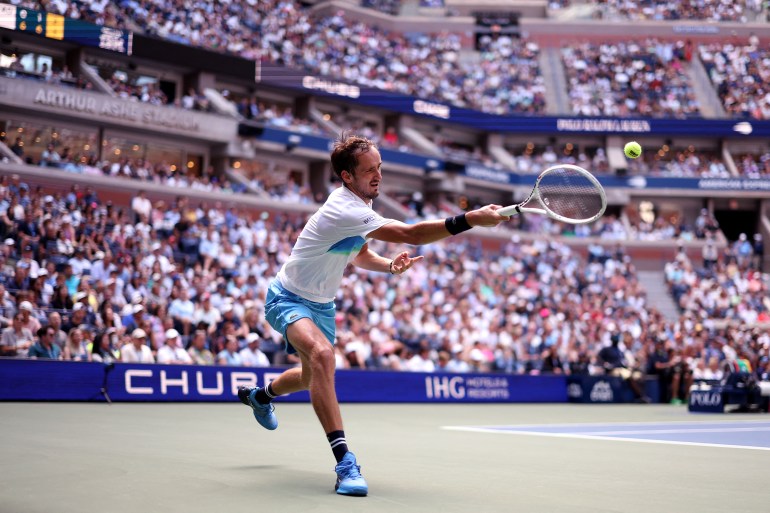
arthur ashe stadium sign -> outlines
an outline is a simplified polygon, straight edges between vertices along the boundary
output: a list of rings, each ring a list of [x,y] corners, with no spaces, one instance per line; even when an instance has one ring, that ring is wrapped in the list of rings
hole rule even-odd
[[[92,95],[72,90],[66,89],[39,87],[35,93],[33,103],[73,111],[134,122],[140,122],[148,125],[180,129],[188,131],[200,131],[200,120],[191,113],[177,109],[143,109],[145,105],[137,102],[112,99],[105,95]]]
[[[231,118],[200,112],[194,112],[171,106],[158,106],[114,97],[104,94],[29,80],[0,77],[0,110],[29,110],[40,111],[52,120],[57,116],[72,117],[89,122],[111,123],[123,127],[139,127],[143,130],[153,130],[159,132],[193,136],[204,139],[219,142],[229,142],[237,133],[237,121]]]

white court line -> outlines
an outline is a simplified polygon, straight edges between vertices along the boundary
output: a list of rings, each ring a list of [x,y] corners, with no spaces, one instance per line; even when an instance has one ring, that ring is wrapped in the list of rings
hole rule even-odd
[[[659,434],[686,434],[709,433],[753,432],[770,431],[770,427],[738,427],[736,428],[722,428],[692,429],[661,429],[639,430],[598,431],[581,433],[581,434],[602,436],[613,435],[619,435],[623,434],[630,435]]]
[[[646,421],[624,422],[569,423],[547,424],[528,424],[471,426],[484,429],[539,428],[546,428],[596,426],[603,427],[626,426],[647,426],[658,425],[662,426],[675,425],[691,425],[695,426],[699,425],[722,426],[765,424],[770,426],[770,421],[761,419],[725,421],[720,422],[712,421],[698,421],[694,420],[674,421]]]
[[[482,428],[476,427],[450,426],[441,426],[442,430],[463,431],[498,434],[517,435],[527,435],[558,438],[566,438],[607,441],[616,441],[673,445],[678,445],[706,447],[755,450],[770,451],[770,447],[747,446],[741,445],[719,444],[710,443],[643,439],[602,436],[580,434],[562,433],[551,433],[531,431],[505,431],[497,429]]]

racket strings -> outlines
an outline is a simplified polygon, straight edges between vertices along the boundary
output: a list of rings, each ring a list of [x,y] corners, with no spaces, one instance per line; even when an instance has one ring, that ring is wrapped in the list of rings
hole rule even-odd
[[[557,168],[542,176],[538,184],[538,191],[540,198],[547,209],[560,216],[576,220],[585,220],[594,218],[602,211],[605,205],[604,196],[600,187],[583,174],[578,171],[568,168]]]

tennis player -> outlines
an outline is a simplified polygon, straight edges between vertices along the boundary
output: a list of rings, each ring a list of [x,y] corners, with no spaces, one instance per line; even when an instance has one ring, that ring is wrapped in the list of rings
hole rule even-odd
[[[443,220],[429,220],[410,225],[382,217],[372,209],[372,200],[379,195],[382,178],[382,160],[376,145],[366,138],[345,134],[335,143],[330,157],[334,173],[342,180],[343,186],[333,191],[324,204],[310,219],[300,234],[291,254],[270,285],[266,298],[265,313],[269,324],[284,336],[286,352],[299,355],[301,366],[287,370],[265,387],[239,389],[238,398],[252,409],[256,419],[265,429],[274,430],[278,424],[271,401],[278,396],[309,389],[312,404],[336,459],[336,492],[342,495],[365,496],[369,491],[354,455],[348,448],[334,385],[335,361],[333,346],[335,342],[335,298],[348,262],[366,270],[401,275],[424,257],[410,257],[408,252],[401,252],[391,259],[379,255],[369,248],[367,241],[373,239],[394,243],[417,245],[431,243],[479,226],[492,227],[510,218],[497,214],[498,205],[491,205]]]

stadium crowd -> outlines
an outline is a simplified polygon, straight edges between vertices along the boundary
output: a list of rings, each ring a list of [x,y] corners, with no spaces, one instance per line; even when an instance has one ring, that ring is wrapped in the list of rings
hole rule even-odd
[[[592,0],[597,6],[597,16],[603,19],[616,20],[620,19],[625,20],[698,20],[744,22],[751,21],[751,17],[762,10],[762,0],[742,0],[725,2],[720,0],[651,1],[647,0]]]
[[[681,149],[673,149],[666,146],[657,152],[644,152],[640,158],[628,160],[628,171],[632,174],[641,175],[676,177],[727,178],[732,176],[723,161],[719,152],[713,151],[699,151],[693,146]]]
[[[725,372],[741,371],[753,374],[759,379],[770,379],[770,301],[768,297],[768,278],[760,272],[764,254],[764,244],[760,234],[755,234],[752,241],[746,234],[740,234],[738,240],[724,248],[721,253],[709,242],[703,249],[701,262],[696,262],[689,258],[684,250],[680,250],[674,260],[666,264],[665,273],[667,283],[682,313],[678,324],[682,327],[675,339],[681,349],[679,360],[681,367],[697,378],[720,379]]]
[[[724,44],[713,44],[700,46],[700,57],[715,87],[727,113],[732,115],[757,119],[770,119],[770,86],[770,50],[761,47],[757,37],[752,35],[746,45]]]
[[[752,240],[744,233],[733,243],[728,245],[721,256],[711,242],[703,250],[703,259],[700,266],[687,257],[685,251],[680,251],[674,261],[667,264],[665,269],[666,279],[674,298],[682,310],[690,314],[702,322],[708,322],[712,319],[735,320],[743,324],[766,323],[770,322],[770,301],[768,297],[768,285],[761,272],[761,264],[764,257],[764,244],[760,234],[755,234]]]
[[[609,163],[604,148],[576,149],[572,143],[567,143],[559,154],[553,146],[538,147],[532,143],[528,143],[523,149],[510,148],[509,152],[515,157],[516,163],[515,172],[522,174],[537,174],[558,163],[577,165],[590,170],[597,175],[610,173]]]
[[[682,117],[699,115],[699,106],[685,69],[692,59],[693,45],[688,41],[667,42],[654,39],[648,39],[643,41],[606,44],[582,43],[562,49],[562,59],[569,86],[569,96],[574,114],[584,116],[609,116]]]
[[[735,162],[740,174],[748,178],[770,178],[770,152],[766,152],[760,155],[750,154],[739,155],[734,157]]]
[[[295,364],[280,351],[281,338],[265,324],[262,309],[267,284],[287,256],[305,218],[263,213],[253,218],[233,208],[191,204],[182,196],[169,205],[153,205],[140,194],[128,208],[101,201],[91,188],[49,193],[31,188],[17,177],[0,178],[0,321],[3,325],[3,355],[95,360],[242,365]],[[734,294],[727,308],[692,314],[685,299],[683,319],[670,324],[648,301],[631,260],[619,245],[609,248],[593,244],[585,259],[564,245],[542,239],[529,243],[513,239],[493,255],[470,236],[418,249],[426,259],[401,277],[350,270],[337,297],[338,342],[335,348],[338,366],[413,371],[488,371],[516,373],[599,373],[612,363],[645,370],[660,341],[670,354],[686,354],[694,368],[716,355],[722,360],[734,353],[748,354],[756,370],[767,367],[767,330],[763,328],[737,338],[721,337],[734,331],[715,322],[721,315],[748,323],[767,319],[767,285],[750,273],[738,247],[734,262],[729,255],[717,265],[718,276],[741,277],[735,288],[751,295]],[[622,362],[607,362],[600,349],[614,343],[622,354]],[[398,249],[378,242],[376,251],[390,255]],[[720,304],[721,293],[707,294]],[[695,331],[690,317],[702,325]]]
[[[12,78],[17,78],[33,80],[87,90],[93,89],[93,85],[89,82],[78,75],[72,73],[65,64],[61,68],[49,66],[49,63],[43,62],[38,69],[30,65],[25,66],[18,57],[7,65],[0,66],[0,75]]]
[[[236,54],[248,59],[266,58],[270,61],[382,89],[472,108],[498,114],[544,112],[544,86],[537,59],[539,49],[535,43],[516,40],[506,36],[486,37],[480,42],[478,61],[466,62],[460,59],[460,38],[458,34],[406,35],[386,31],[377,27],[345,18],[343,11],[321,19],[312,19],[300,3],[292,0],[270,0],[257,2],[238,1],[217,3],[195,2],[180,11],[175,3],[168,1],[121,2],[115,6],[121,13],[112,18],[125,28],[124,20],[131,20],[132,26],[141,28],[147,33],[183,43]],[[72,7],[64,2],[32,2],[15,0],[20,4],[35,8],[46,8],[54,12],[71,12]],[[92,18],[90,1],[79,2],[85,18]]]
[[[33,144],[25,144],[24,137],[18,135],[9,147],[14,154],[28,164],[57,169],[73,173],[96,176],[106,176],[124,179],[130,179],[180,188],[190,188],[198,190],[234,193],[246,193],[247,187],[231,181],[226,177],[215,173],[211,166],[198,172],[189,171],[184,166],[172,164],[165,161],[153,163],[144,158],[121,157],[114,153],[105,152],[104,158],[100,160],[95,152],[89,150],[77,151],[79,147],[63,138],[57,138],[48,142],[42,152]]]
[[[311,13],[295,0],[194,2],[182,11],[169,0],[110,3],[99,0],[75,2],[13,0],[17,4],[126,28],[131,19],[131,28],[187,44],[238,54],[248,59],[265,58],[273,62],[369,86],[498,114],[543,113],[545,108],[544,82],[538,63],[539,47],[533,42],[501,35],[479,37],[476,58],[461,57],[460,35],[447,33],[434,36],[388,32],[372,25],[346,18],[343,11],[320,19],[311,18]],[[682,117],[699,115],[699,107],[686,71],[696,49],[690,41],[667,42],[653,40],[598,45],[588,44],[562,49],[562,58],[569,83],[569,99],[574,114],[585,116],[625,116]],[[700,47],[700,58],[705,64],[729,114],[767,120],[770,110],[770,93],[764,85],[768,80],[768,55],[753,35],[746,46],[720,43]],[[634,0],[616,0],[601,3],[604,15],[629,19],[687,19],[746,21],[746,14],[762,10],[758,0],[735,2],[638,2]],[[114,83],[119,94],[165,104],[164,94],[156,87]],[[368,4],[386,10],[398,7],[399,2],[377,0]],[[185,107],[184,100],[173,102]]]
[[[291,106],[267,103],[260,101],[255,97],[250,97],[233,95],[228,93],[226,97],[235,103],[238,112],[244,119],[263,123],[268,126],[280,129],[288,130],[301,133],[317,135],[329,135],[318,123],[304,119],[294,115]]]
[[[648,222],[638,217],[629,218],[629,223],[631,227],[629,231],[629,238],[647,241],[680,241],[678,242],[691,241],[704,236],[698,236],[694,225],[687,222],[681,215],[669,216],[671,217],[662,216],[656,217],[653,222]]]

